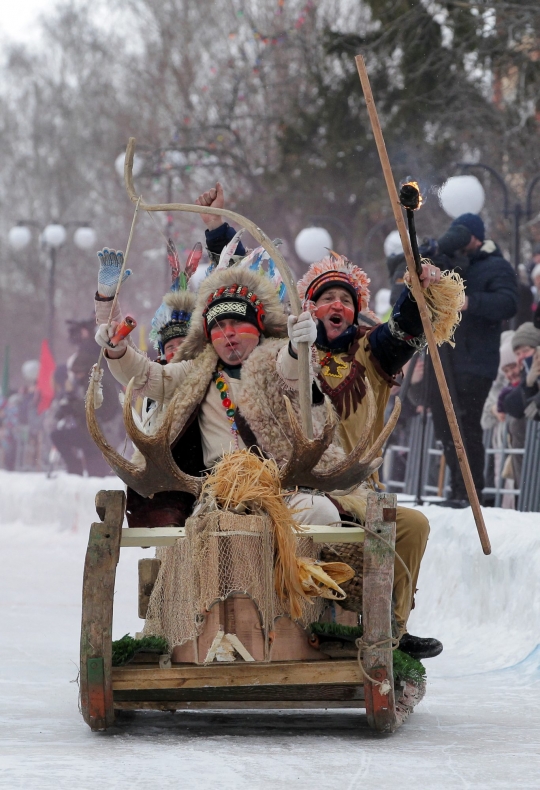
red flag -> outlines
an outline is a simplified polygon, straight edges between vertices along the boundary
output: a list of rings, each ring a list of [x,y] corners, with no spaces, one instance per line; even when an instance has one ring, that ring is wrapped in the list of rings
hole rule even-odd
[[[39,400],[37,410],[40,415],[49,408],[54,396],[54,391],[53,376],[56,365],[47,340],[45,338],[42,342],[40,356],[40,363],[36,387],[39,393]]]

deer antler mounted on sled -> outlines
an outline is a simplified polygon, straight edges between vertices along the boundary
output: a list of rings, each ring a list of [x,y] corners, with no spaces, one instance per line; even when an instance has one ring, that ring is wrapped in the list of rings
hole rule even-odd
[[[367,447],[375,419],[376,410],[373,392],[367,380],[368,417],[360,439],[353,451],[331,468],[320,472],[315,469],[332,442],[337,426],[336,414],[326,398],[326,421],[319,436],[310,440],[303,431],[289,399],[284,396],[291,432],[292,449],[289,458],[279,472],[282,488],[303,486],[327,492],[348,490],[358,485],[375,472],[382,463],[381,449],[395,426],[401,409],[398,398],[386,425],[374,443]],[[172,454],[171,445],[184,426],[188,414],[178,415],[177,410],[178,395],[173,398],[168,407],[163,421],[155,434],[147,435],[138,428],[133,417],[131,405],[133,389],[133,379],[126,389],[123,411],[127,435],[144,458],[145,464],[141,466],[127,460],[109,445],[102,433],[95,415],[93,388],[97,385],[92,379],[86,402],[87,424],[92,437],[113,470],[123,482],[142,496],[149,497],[160,491],[182,491],[199,496],[205,478],[185,474],[177,465]]]

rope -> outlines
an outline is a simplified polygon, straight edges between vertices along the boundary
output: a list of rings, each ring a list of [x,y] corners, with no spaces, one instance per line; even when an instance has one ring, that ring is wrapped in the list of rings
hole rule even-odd
[[[378,686],[382,686],[385,681],[378,681],[370,676],[365,669],[361,660],[361,650],[372,650],[379,647],[384,648],[388,648],[390,642],[391,651],[398,649],[400,640],[405,632],[405,629],[401,629],[397,637],[391,637],[369,644],[364,641],[363,637],[358,638],[355,642],[358,652],[357,656],[359,667],[365,679]],[[401,564],[405,570],[408,582],[411,602],[413,592],[412,577],[408,568],[403,560],[389,541],[388,541],[379,534],[363,525],[362,528],[366,532],[376,538],[386,546],[391,551]],[[345,520],[332,522],[328,525],[341,525],[346,524],[357,528],[359,523]],[[412,609],[409,605],[409,614]]]
[[[126,268],[136,222],[140,203],[142,199],[142,194],[138,199],[136,204],[133,218],[129,235],[124,258],[115,292],[112,303],[107,325],[107,329],[109,329],[111,325],[113,316],[117,303],[123,276]],[[98,370],[101,365],[105,349],[102,346],[97,363]]]

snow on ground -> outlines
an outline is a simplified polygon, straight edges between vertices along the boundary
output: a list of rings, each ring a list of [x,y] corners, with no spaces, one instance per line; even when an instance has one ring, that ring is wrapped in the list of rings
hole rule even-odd
[[[420,577],[417,605],[410,622],[411,633],[440,637],[446,646],[443,655],[428,662],[428,695],[405,725],[392,736],[377,736],[368,729],[363,711],[140,713],[106,733],[91,733],[76,709],[81,579],[89,525],[96,518],[92,499],[100,488],[120,487],[116,479],[84,479],[63,475],[49,481],[44,475],[0,472],[1,587],[0,694],[0,788],[32,790],[144,789],[257,790],[284,787],[301,790],[382,790],[400,788],[435,790],[466,788],[538,790],[540,786],[540,597],[540,515],[490,509],[484,511],[494,551],[490,558],[482,555],[470,510],[450,511],[432,506],[424,509],[433,527]],[[139,556],[151,556],[139,549],[123,549],[116,579],[114,638],[141,628],[136,611],[136,566]]]

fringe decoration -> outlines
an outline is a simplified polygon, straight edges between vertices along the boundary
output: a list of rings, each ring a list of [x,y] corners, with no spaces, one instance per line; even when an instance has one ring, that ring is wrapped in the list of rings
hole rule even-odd
[[[263,459],[246,449],[225,455],[213,468],[211,473],[204,482],[201,494],[201,500],[208,496],[215,500],[219,508],[242,512],[248,509],[254,512],[262,510],[269,515],[273,526],[276,548],[274,568],[275,588],[281,601],[288,600],[291,617],[296,620],[302,615],[301,602],[309,598],[302,586],[296,554],[296,538],[302,531],[293,518],[294,511],[288,508],[284,500],[280,482],[278,465],[271,459]]]
[[[454,333],[462,318],[461,311],[465,302],[465,283],[461,276],[455,271],[446,271],[442,273],[440,282],[431,285],[424,290],[424,294],[431,321],[436,342],[438,346],[446,342],[455,348]],[[433,263],[427,259],[422,259],[422,263]],[[406,283],[409,290],[410,284]]]

